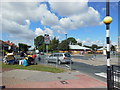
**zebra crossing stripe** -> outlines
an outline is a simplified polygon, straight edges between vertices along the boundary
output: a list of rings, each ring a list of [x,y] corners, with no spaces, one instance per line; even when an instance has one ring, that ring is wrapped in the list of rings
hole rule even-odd
[[[100,73],[95,73],[96,76],[101,76],[99,77],[107,78],[107,73],[102,72]],[[120,81],[119,77],[115,76],[114,77],[114,81],[115,81],[120,83]]]

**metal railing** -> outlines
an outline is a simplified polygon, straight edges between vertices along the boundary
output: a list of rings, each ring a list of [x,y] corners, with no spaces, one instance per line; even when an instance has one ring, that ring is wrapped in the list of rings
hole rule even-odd
[[[120,66],[112,65],[111,73],[111,77],[112,85],[113,90],[120,90]]]

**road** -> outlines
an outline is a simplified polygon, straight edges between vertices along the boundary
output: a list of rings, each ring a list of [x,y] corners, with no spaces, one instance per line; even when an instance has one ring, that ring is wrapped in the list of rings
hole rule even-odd
[[[78,61],[74,61],[74,63],[72,65],[72,70],[76,70],[91,76],[95,78],[99,79],[105,82],[106,82],[106,68],[107,70],[106,63],[106,57],[102,55],[98,55],[96,56],[96,60],[94,61],[91,60],[92,56],[87,56],[73,55],[72,57],[73,59],[77,59]],[[59,65],[57,65],[54,63],[49,63],[49,65],[51,65],[61,67],[68,68],[66,66],[66,64]],[[111,57],[112,61],[112,63],[115,62],[113,63],[117,63],[117,58],[114,56]],[[39,64],[44,63],[45,63],[42,59],[40,63],[39,61]],[[82,61],[79,61],[80,59]],[[69,67],[69,64],[67,64],[68,65]],[[100,65],[99,63],[100,61]]]
[[[106,79],[102,77],[96,75],[96,73],[106,73],[106,65],[100,66],[95,66],[86,64],[79,62],[74,62],[72,65],[72,70],[81,71],[79,72],[84,73],[93,77],[101,80],[105,82],[106,82]],[[49,63],[49,65],[58,66],[56,67],[68,68],[66,66],[66,64],[59,65],[57,65],[54,63]],[[38,63],[41,64],[41,62]],[[69,67],[69,64],[67,64],[68,65]]]
[[[98,79],[99,79],[106,82],[106,79],[102,77],[96,75],[96,73],[106,73],[106,65],[100,66],[95,66],[82,63],[78,62],[74,62],[73,66],[72,64],[72,69],[75,70],[79,71],[86,74]]]
[[[95,63],[90,64],[92,63],[91,62],[90,58],[93,58],[91,56],[87,56],[73,55],[72,57],[73,59],[77,59],[78,61],[74,61],[74,63],[72,65],[72,70],[81,71],[79,72],[84,73],[98,79],[103,81],[106,82],[106,78],[103,77],[107,77],[103,74],[107,74],[106,73],[106,68],[107,70],[106,65],[106,57],[99,55],[98,54],[96,58],[98,62],[99,61],[102,61],[102,63],[105,63],[100,65],[95,61],[91,61]],[[66,68],[68,68],[66,66],[66,64],[58,65],[54,63],[47,63],[47,64],[59,67]],[[45,56],[41,56],[41,61],[38,61],[38,64],[46,64],[45,60],[47,60],[43,58],[45,58]],[[102,77],[100,76],[102,73],[103,75]],[[115,59],[113,56],[112,59]],[[67,64],[68,67],[70,65],[68,64]],[[79,61],[80,59],[82,61]]]

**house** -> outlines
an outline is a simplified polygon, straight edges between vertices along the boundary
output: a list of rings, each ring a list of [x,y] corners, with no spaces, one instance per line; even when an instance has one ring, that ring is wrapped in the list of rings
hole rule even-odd
[[[8,40],[9,41],[4,41],[0,40],[0,46],[1,50],[6,50],[4,51],[13,50],[15,52],[19,51],[18,50],[18,46]]]
[[[73,54],[80,54],[87,53],[92,50],[89,48],[77,45],[69,45],[69,51]]]

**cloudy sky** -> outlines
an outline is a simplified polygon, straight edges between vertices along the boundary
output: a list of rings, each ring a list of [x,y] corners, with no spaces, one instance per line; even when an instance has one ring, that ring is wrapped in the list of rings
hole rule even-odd
[[[61,40],[65,40],[65,35],[67,32],[68,37],[74,37],[79,42],[81,42],[87,45],[96,44],[103,45],[104,42],[105,44],[105,26],[102,22],[106,14],[106,7],[104,2],[91,2],[85,1],[87,2],[5,2],[1,4],[1,9],[2,15],[0,15],[2,22],[0,22],[2,26],[2,39],[5,41],[9,40],[17,44],[19,42],[28,44],[33,46],[33,39],[39,35],[49,34],[51,38],[56,37]],[[110,5],[110,14],[113,19],[113,23],[112,21],[110,28],[111,26],[110,34],[111,32],[111,40],[112,44],[117,44],[118,30],[118,3],[116,2],[111,2]]]

